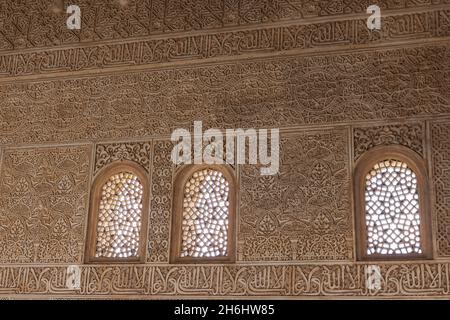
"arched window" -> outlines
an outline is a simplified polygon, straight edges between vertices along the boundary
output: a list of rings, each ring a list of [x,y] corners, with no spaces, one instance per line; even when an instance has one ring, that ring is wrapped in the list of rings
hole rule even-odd
[[[193,263],[217,261],[222,262],[234,262],[235,248],[234,236],[235,232],[235,205],[236,191],[233,172],[228,166],[210,165],[189,165],[182,168],[180,172],[176,175],[174,191],[174,213],[171,250],[171,262]]]
[[[147,174],[143,168],[131,161],[113,163],[102,170],[95,179],[92,187],[90,215],[85,260],[89,262],[144,262],[146,230],[149,198],[149,190]]]
[[[429,194],[427,172],[425,162],[419,155],[406,147],[398,146],[383,146],[374,148],[363,155],[356,165],[354,180],[356,205],[357,247],[358,258],[363,260],[415,258],[420,259],[430,258],[432,254],[429,209]]]

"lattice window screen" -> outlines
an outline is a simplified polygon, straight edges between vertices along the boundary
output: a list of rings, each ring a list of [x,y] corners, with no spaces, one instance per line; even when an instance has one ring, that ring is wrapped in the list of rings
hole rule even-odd
[[[376,164],[366,176],[365,203],[368,244],[367,254],[401,254],[422,253],[421,246],[419,202],[418,184],[416,174],[410,169],[406,163],[400,161],[389,159]]]
[[[189,178],[184,188],[184,193],[182,219],[182,240],[181,257],[218,257],[227,255],[229,215],[229,183],[221,172],[209,169],[205,169],[196,172]]]
[[[140,230],[141,226],[141,217],[143,205],[143,186],[136,175],[128,172],[123,172],[112,175],[102,187],[98,218],[97,228],[96,257],[121,258],[136,257],[138,254]]]

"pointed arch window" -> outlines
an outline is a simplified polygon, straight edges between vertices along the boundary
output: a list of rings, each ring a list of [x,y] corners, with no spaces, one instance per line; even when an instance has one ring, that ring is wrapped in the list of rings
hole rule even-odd
[[[188,165],[180,170],[176,176],[174,192],[174,214],[172,234],[171,257],[172,262],[196,263],[207,262],[234,262],[235,248],[235,205],[236,191],[233,172],[228,166],[212,165]]]
[[[149,197],[149,190],[147,174],[143,168],[131,161],[121,161],[108,166],[101,171],[94,180],[91,196],[91,206],[85,260],[89,262],[143,262],[144,258]]]
[[[358,258],[362,260],[391,259],[423,259],[430,258],[432,254],[429,208],[429,194],[427,173],[425,161],[415,152],[405,147],[399,146],[383,146],[374,148],[363,155],[356,165],[354,180],[356,205],[357,247]]]

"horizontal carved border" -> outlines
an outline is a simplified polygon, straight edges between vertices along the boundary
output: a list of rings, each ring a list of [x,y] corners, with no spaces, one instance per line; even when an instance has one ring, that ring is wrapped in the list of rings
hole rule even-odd
[[[195,30],[212,30],[260,25],[279,22],[327,18],[344,15],[361,14],[365,15],[369,5],[379,5],[383,12],[395,10],[425,10],[450,4],[449,0],[332,0],[326,1],[306,0],[290,0],[262,1],[244,0],[238,1],[226,0],[206,1],[202,0],[192,1],[157,0],[129,0],[127,6],[120,6],[118,1],[99,1],[79,0],[75,3],[80,6],[82,14],[82,31],[68,30],[66,26],[67,15],[64,7],[55,7],[52,0],[44,0],[18,3],[14,0],[4,0],[0,6],[0,22],[2,20],[0,36],[0,51],[50,47],[99,41],[116,40],[158,35],[188,32]]]
[[[149,298],[162,297],[170,298],[191,297],[301,297],[316,296],[339,297],[450,297],[450,262],[431,263],[378,264],[381,272],[380,290],[376,290],[367,288],[366,264],[328,264],[318,265],[314,264],[296,265],[209,265],[205,266],[169,265],[159,265],[155,266],[143,265],[107,266],[81,266],[81,276],[80,289],[70,290],[66,287],[67,266],[42,265],[38,266],[0,266],[0,296],[24,295],[28,294],[53,297],[62,296],[87,297],[145,297]]]
[[[286,128],[299,126],[338,123],[348,124],[357,121],[439,116],[448,115],[450,111],[450,79],[447,75],[450,61],[450,44],[343,54],[277,58],[184,68],[179,68],[73,79],[58,79],[25,83],[16,82],[0,86],[0,125],[2,132],[0,143],[4,145],[111,139],[121,140],[140,139],[170,134],[175,128],[189,128],[194,121],[201,119],[204,123],[204,128]]]
[[[82,47],[13,53],[0,55],[0,79],[21,76],[40,75],[67,72],[78,72],[104,69],[121,68],[193,61],[201,61],[259,54],[273,54],[300,50],[305,51],[353,48],[357,45],[394,44],[400,41],[416,41],[421,39],[434,38],[438,39],[450,36],[450,10],[438,10],[429,12],[413,13],[383,18],[382,31],[371,31],[367,28],[365,19],[326,22],[308,25],[294,25],[241,31],[225,32],[159,39],[155,39],[112,44],[99,44]]]

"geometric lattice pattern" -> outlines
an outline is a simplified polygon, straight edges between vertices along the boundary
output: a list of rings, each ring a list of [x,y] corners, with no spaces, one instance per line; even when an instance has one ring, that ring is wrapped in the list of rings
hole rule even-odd
[[[111,176],[102,188],[98,219],[97,232],[96,257],[120,258],[133,257],[138,256],[139,241],[143,196],[143,187],[136,175],[126,172],[122,172]]]
[[[215,257],[227,255],[229,204],[229,184],[221,172],[209,169],[206,169],[195,172],[185,184],[183,205],[182,228],[182,242],[181,257]]]
[[[365,191],[366,209],[366,219],[368,242],[367,254],[398,254],[421,253],[420,221],[419,208],[419,199],[416,174],[403,162],[395,160],[385,160],[375,165],[366,177],[366,187]]]

